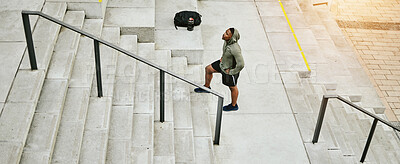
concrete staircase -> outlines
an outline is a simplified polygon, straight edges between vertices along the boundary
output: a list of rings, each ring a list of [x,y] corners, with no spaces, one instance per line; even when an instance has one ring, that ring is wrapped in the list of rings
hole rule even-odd
[[[40,18],[39,19],[33,34],[39,70],[31,72],[27,52],[24,55],[0,119],[1,139],[1,158],[8,163],[165,163],[186,162],[191,163],[207,161],[207,163],[214,161],[210,126],[208,120],[206,108],[199,114],[201,120],[192,116],[191,112],[199,112],[195,109],[202,105],[190,99],[192,87],[167,75],[166,80],[166,122],[160,124],[159,117],[159,71],[103,45],[100,45],[101,63],[103,87],[103,97],[97,97],[97,84],[95,74],[93,47],[93,40]],[[84,19],[88,15],[83,11],[67,11],[67,3],[48,2],[44,5],[43,12],[130,51],[163,67],[176,70],[181,75],[190,78],[197,75],[196,82],[200,81],[201,66],[189,65],[186,56],[172,58],[171,50],[163,49],[157,51],[155,43],[142,43],[148,41],[141,39],[142,33],[138,35],[125,35],[128,27],[114,25],[109,21],[114,19],[106,16],[103,27],[103,19]],[[155,6],[150,3],[144,3],[143,6],[132,6],[132,10],[138,11],[142,7],[147,7],[154,12]],[[108,13],[122,4],[110,1]],[[195,126],[200,126],[199,133],[194,130]],[[200,128],[207,128],[206,132]]]

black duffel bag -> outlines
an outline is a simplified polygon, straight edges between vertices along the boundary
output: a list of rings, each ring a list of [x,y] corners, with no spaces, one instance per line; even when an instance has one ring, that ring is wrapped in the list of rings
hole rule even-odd
[[[202,16],[198,13],[194,11],[181,11],[177,13],[176,12],[174,19],[174,24],[176,29],[178,29],[177,26],[180,27],[189,27],[188,29],[189,31],[190,26],[196,26],[200,25],[201,23],[201,18]],[[189,18],[193,18],[192,22],[191,23]],[[192,28],[194,27],[190,27]],[[192,24],[194,25],[191,25]]]

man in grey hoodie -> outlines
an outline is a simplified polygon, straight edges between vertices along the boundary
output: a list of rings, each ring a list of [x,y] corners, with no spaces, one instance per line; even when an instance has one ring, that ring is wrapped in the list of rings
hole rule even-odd
[[[222,39],[225,40],[223,48],[223,53],[221,59],[216,61],[209,65],[205,69],[205,86],[211,89],[210,84],[214,73],[222,73],[222,80],[223,84],[229,87],[231,94],[232,103],[223,107],[223,111],[233,111],[238,110],[237,100],[238,96],[238,90],[237,86],[238,79],[240,72],[244,67],[244,61],[241,53],[241,49],[238,43],[237,43],[240,38],[240,35],[237,29],[230,28],[225,31],[226,32],[222,35]],[[208,92],[197,87],[194,91],[198,93]]]

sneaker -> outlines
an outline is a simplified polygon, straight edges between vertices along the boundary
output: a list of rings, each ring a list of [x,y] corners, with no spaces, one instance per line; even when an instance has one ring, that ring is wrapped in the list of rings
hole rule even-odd
[[[238,104],[237,104],[234,106],[231,105],[233,104],[228,104],[230,105],[227,105],[223,107],[223,111],[237,111],[239,107],[238,108]]]
[[[194,92],[199,93],[209,93],[209,92],[201,88],[196,88],[195,87]],[[207,87],[210,89],[211,89],[211,87]]]

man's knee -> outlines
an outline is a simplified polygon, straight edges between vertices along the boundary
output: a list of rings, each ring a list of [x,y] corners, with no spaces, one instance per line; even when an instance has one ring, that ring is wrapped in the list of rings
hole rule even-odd
[[[211,65],[209,65],[205,67],[206,73],[211,73],[215,72]]]
[[[237,86],[229,86],[229,89],[232,91],[237,90]]]

